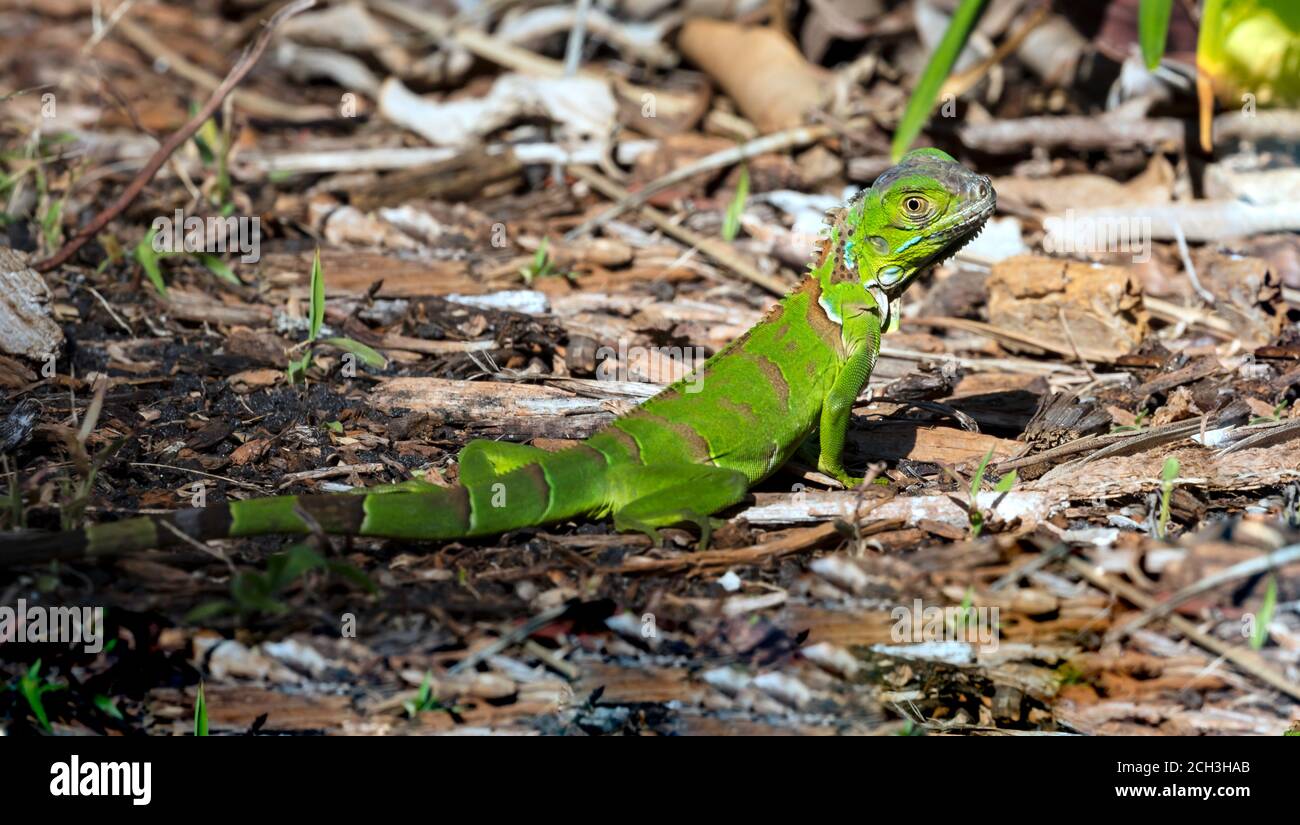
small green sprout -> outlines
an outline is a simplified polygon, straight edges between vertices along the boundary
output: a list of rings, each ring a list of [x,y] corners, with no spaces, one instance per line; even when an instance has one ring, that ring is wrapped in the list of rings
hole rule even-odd
[[[974,606],[974,590],[973,585],[968,587],[964,594],[963,599],[956,613],[950,617],[950,624],[949,631],[952,636],[957,637],[963,635],[966,627],[972,623],[975,617]]]
[[[526,286],[531,287],[536,279],[561,275],[549,253],[549,238],[543,237],[529,265],[520,269],[519,272]],[[574,280],[574,273],[562,273],[570,280]]]
[[[132,256],[140,265],[149,281],[163,297],[167,297],[167,288],[161,272],[160,260],[166,252],[161,254],[155,250],[154,241],[157,232],[157,228],[152,228],[133,249]]]
[[[284,615],[291,609],[282,599],[284,592],[301,577],[311,571],[319,569],[349,581],[369,593],[377,592],[376,586],[362,571],[347,563],[326,558],[304,543],[298,543],[279,553],[273,554],[267,559],[266,571],[246,570],[235,575],[230,582],[230,598],[205,602],[186,614],[186,620],[193,623],[234,612],[242,617],[256,615]]]
[[[1249,425],[1280,422],[1282,419],[1282,415],[1287,409],[1289,405],[1289,400],[1283,400],[1272,408],[1272,413],[1268,416],[1260,416],[1252,417],[1249,421]]]
[[[1140,432],[1145,429],[1145,421],[1149,416],[1151,411],[1144,407],[1137,412],[1133,425],[1121,425],[1112,427],[1109,433],[1114,434],[1122,432]]]
[[[972,538],[978,538],[985,524],[985,515],[978,504],[978,495],[983,487],[988,468],[994,452],[992,447],[981,461],[971,479],[969,489],[968,515]],[[1011,491],[1017,481],[1017,474],[1014,470],[998,479],[993,490],[1000,494],[1005,494]]]
[[[733,241],[737,235],[740,227],[740,219],[745,207],[750,187],[750,182],[747,167],[741,166],[740,175],[734,196],[726,211],[721,232],[723,240],[729,242]]]
[[[1167,536],[1167,528],[1170,516],[1170,501],[1176,480],[1180,471],[1180,465],[1177,459],[1171,456],[1163,464],[1161,476],[1161,500],[1156,532],[1158,538],[1163,539]]]
[[[444,709],[438,699],[433,695],[432,686],[432,672],[426,671],[422,684],[415,698],[406,700],[403,704],[409,718],[415,719],[420,713]]]
[[[115,698],[102,694],[96,694],[93,698],[94,705],[103,713],[113,719],[121,721],[125,718],[118,706]]]
[[[48,693],[63,690],[66,686],[50,682],[40,676],[42,665],[42,660],[38,658],[25,674],[20,677],[16,686],[12,686],[6,689],[16,691],[25,699],[32,713],[45,731],[50,732],[52,728],[43,703],[43,696]]]
[[[1269,626],[1276,610],[1278,593],[1277,582],[1275,576],[1270,575],[1268,581],[1263,603],[1256,618],[1249,646],[1254,650],[1260,650],[1265,644],[1269,637]]]
[[[310,285],[311,295],[308,324],[308,340],[302,345],[304,350],[300,357],[290,359],[287,369],[288,383],[295,383],[305,376],[313,361],[317,342],[350,352],[367,365],[381,369],[387,366],[387,359],[367,345],[348,337],[337,337],[319,338],[325,316],[325,288],[319,248],[317,248],[312,264]]]
[[[201,680],[196,695],[194,710],[194,736],[209,736],[209,730],[208,715],[206,705],[204,684]]]

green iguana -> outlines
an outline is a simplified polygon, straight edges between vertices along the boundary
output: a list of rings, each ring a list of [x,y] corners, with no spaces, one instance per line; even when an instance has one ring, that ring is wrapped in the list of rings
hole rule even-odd
[[[672,385],[578,445],[556,452],[514,443],[474,440],[459,455],[459,485],[447,488],[424,484],[416,491],[291,495],[235,501],[161,516],[137,517],[61,533],[10,534],[0,538],[0,563],[123,553],[216,538],[315,532],[412,540],[442,540],[498,534],[508,530],[574,519],[611,517],[618,531],[643,531],[658,540],[657,528],[686,523],[697,524],[707,545],[713,514],[743,500],[749,488],[779,469],[801,446],[816,456],[816,469],[851,488],[862,482],[847,473],[841,458],[852,407],[870,375],[900,294],[924,271],[948,257],[977,234],[995,208],[995,194],[988,178],[971,172],[937,149],[914,150],[831,217],[818,254],[802,284],[778,303],[754,327],[706,361],[698,373]]]

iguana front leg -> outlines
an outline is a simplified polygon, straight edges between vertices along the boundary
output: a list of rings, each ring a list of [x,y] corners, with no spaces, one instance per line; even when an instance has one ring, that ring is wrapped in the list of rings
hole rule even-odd
[[[823,401],[819,424],[820,453],[817,462],[817,469],[851,489],[862,483],[862,478],[849,475],[843,466],[843,451],[852,409],[859,394],[868,381],[879,351],[880,341],[880,320],[873,308],[864,307],[855,316],[845,318],[845,335],[853,348],[850,355]]]

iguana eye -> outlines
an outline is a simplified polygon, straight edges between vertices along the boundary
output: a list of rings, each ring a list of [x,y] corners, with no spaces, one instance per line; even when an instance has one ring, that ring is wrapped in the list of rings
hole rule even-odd
[[[904,199],[903,204],[903,208],[908,217],[916,218],[920,218],[925,216],[929,210],[929,205],[925,198],[913,195]]]

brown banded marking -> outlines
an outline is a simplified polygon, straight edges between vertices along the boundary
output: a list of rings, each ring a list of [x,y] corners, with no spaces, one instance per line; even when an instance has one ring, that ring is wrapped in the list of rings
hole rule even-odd
[[[539,462],[520,467],[517,471],[522,476],[540,493],[543,506],[542,513],[548,513],[552,507],[555,488],[549,477],[543,464]]]
[[[742,400],[725,397],[717,399],[718,406],[735,414],[745,419],[745,424],[759,424],[760,420],[757,413],[750,404]]]
[[[599,461],[603,466],[607,467],[611,465],[610,457],[594,447],[590,446],[587,442],[581,442],[569,448],[572,452],[587,454],[588,457]]]
[[[469,490],[462,486],[457,485],[452,487],[444,488],[444,492],[447,498],[445,506],[448,511],[464,525],[469,526],[471,522],[472,510],[472,505]]]
[[[705,438],[690,424],[673,421],[642,408],[628,414],[622,421],[641,420],[655,425],[677,436],[686,447],[686,452],[694,464],[714,464],[711,447]],[[615,422],[616,428],[619,422]]]
[[[303,521],[309,530],[318,526],[326,532],[335,534],[350,533],[354,534],[360,529],[365,517],[363,502],[364,496],[343,496],[318,494],[297,496],[296,508],[316,525]]]
[[[625,460],[631,463],[644,464],[644,460],[641,453],[640,445],[633,436],[613,423],[605,428],[593,438],[608,437],[625,451]],[[605,453],[597,447],[593,447],[605,457],[607,464],[613,465],[621,462],[616,458]]]
[[[842,357],[844,353],[842,318],[838,321],[830,316],[820,294],[816,299],[810,302],[806,312],[807,321],[809,326],[825,344]]]
[[[357,534],[395,538],[426,539],[460,537],[474,535],[475,524],[474,509],[469,488],[458,486],[424,492],[358,495],[354,497],[361,500],[365,515]],[[258,501],[250,498],[245,504]]]
[[[747,350],[741,350],[738,354],[746,358],[758,368],[770,386],[777,397],[780,407],[779,411],[784,413],[789,411],[789,384],[778,363],[774,361],[764,353]]]

